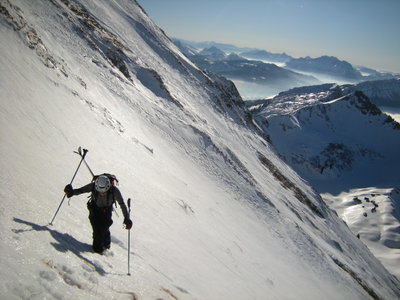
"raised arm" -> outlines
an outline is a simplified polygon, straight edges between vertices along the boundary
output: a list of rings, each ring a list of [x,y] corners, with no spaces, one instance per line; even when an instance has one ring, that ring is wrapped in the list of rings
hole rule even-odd
[[[65,188],[64,191],[67,195],[68,198],[73,197],[71,196],[79,195],[83,193],[88,193],[92,191],[94,183],[92,182],[82,187],[77,189],[73,189],[72,185],[68,184]]]

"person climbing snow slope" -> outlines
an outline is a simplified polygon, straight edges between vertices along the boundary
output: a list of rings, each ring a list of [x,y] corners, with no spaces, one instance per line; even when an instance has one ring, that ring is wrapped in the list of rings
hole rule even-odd
[[[87,206],[89,211],[89,218],[93,232],[93,240],[92,247],[94,252],[101,254],[111,246],[111,240],[110,227],[113,223],[112,216],[113,204],[117,202],[121,208],[124,218],[125,229],[130,230],[132,227],[132,222],[130,219],[129,214],[121,193],[114,183],[116,179],[115,176],[105,173],[101,175],[95,176],[92,182],[78,189],[74,189],[71,184],[66,185],[64,191],[68,198],[85,193],[91,193]]]

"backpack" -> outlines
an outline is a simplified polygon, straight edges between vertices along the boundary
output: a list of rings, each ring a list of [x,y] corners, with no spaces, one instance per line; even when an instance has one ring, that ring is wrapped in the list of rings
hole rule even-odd
[[[104,174],[94,175],[92,181],[94,183],[96,179],[100,176],[106,176],[110,180],[111,186],[108,192],[106,193],[112,193],[113,203],[112,201],[111,207],[114,203],[117,208],[117,204],[115,200],[114,191],[114,187],[118,185],[119,182],[115,175],[108,173],[102,173]],[[92,200],[93,200],[92,195],[94,196],[94,198],[97,198],[98,193],[93,184],[92,194],[90,197],[89,195],[90,200],[89,199],[88,206],[90,201],[91,204],[93,203]]]
[[[115,186],[117,186],[119,182],[115,175],[108,173],[102,173],[104,174],[94,175],[92,181],[92,182],[96,182],[94,181],[100,176],[104,176],[108,177],[108,178],[110,181],[112,187]]]

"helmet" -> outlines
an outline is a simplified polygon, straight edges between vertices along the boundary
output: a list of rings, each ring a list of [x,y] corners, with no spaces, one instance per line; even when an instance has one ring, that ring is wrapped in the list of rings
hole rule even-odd
[[[95,190],[102,193],[107,192],[110,188],[111,187],[111,183],[108,177],[104,175],[100,175],[100,176],[96,178],[95,183]]]

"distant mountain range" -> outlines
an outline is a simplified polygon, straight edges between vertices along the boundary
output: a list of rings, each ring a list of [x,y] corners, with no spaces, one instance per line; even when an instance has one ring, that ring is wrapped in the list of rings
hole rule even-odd
[[[213,47],[215,47],[225,52],[226,53],[239,53],[248,51],[255,50],[254,48],[244,47],[239,47],[234,45],[209,41],[197,42],[185,40],[184,39],[172,38],[172,41],[176,44],[181,44],[185,47],[190,47],[188,48],[196,49],[196,53],[197,52],[202,49]]]
[[[285,53],[280,54],[268,52],[269,51],[256,49],[255,50],[245,51],[246,52],[241,52],[240,55],[246,58],[253,59],[266,60],[272,62],[276,62],[280,63],[285,62],[285,63],[289,61],[293,58]]]
[[[309,57],[294,59],[294,58],[290,60],[286,63],[286,67],[298,70],[318,73],[327,74],[334,76],[348,79],[353,80],[359,80],[362,78],[362,74],[358,71],[349,63],[345,61],[341,61],[335,57],[327,56],[320,56],[322,57],[314,58]]]
[[[216,48],[208,48],[200,52],[199,55],[195,55],[190,57],[193,62],[199,67],[224,76],[230,79],[237,79],[260,83],[283,85],[289,88],[296,86],[301,86],[319,83],[319,80],[311,76],[298,73],[279,67],[274,64],[266,63],[259,61],[249,60],[234,54],[227,55]]]
[[[247,59],[241,55],[237,54],[238,50],[244,50],[239,48],[224,46],[225,52],[217,44],[207,48],[199,49],[194,48],[192,44],[188,44],[180,40],[173,41],[185,55],[201,69],[205,69],[212,72],[226,77],[232,80],[241,80],[262,85],[269,85],[276,88],[277,92],[295,87],[321,83],[318,79],[312,76],[298,73],[278,66],[274,64],[260,61]],[[245,55],[256,55],[257,52],[248,50]],[[237,50],[228,54],[226,53],[226,49]],[[284,60],[284,56],[277,55],[276,58],[280,57]],[[267,55],[266,52],[259,52],[260,55],[263,54]],[[271,53],[270,57],[274,56]]]
[[[322,83],[319,80],[319,75],[331,76],[333,81],[337,80],[351,83],[355,83],[368,80],[391,79],[400,77],[400,74],[381,72],[369,68],[361,67],[356,67],[347,62],[332,56],[323,56],[316,58],[307,57],[299,58],[294,58],[285,53],[272,53],[265,50],[250,48],[243,48],[232,45],[212,42],[192,42],[180,39],[173,39],[174,43],[178,46],[183,53],[200,67],[227,77],[230,79],[237,79],[254,82],[279,86],[280,91],[301,86]],[[271,63],[280,65],[273,67]]]

